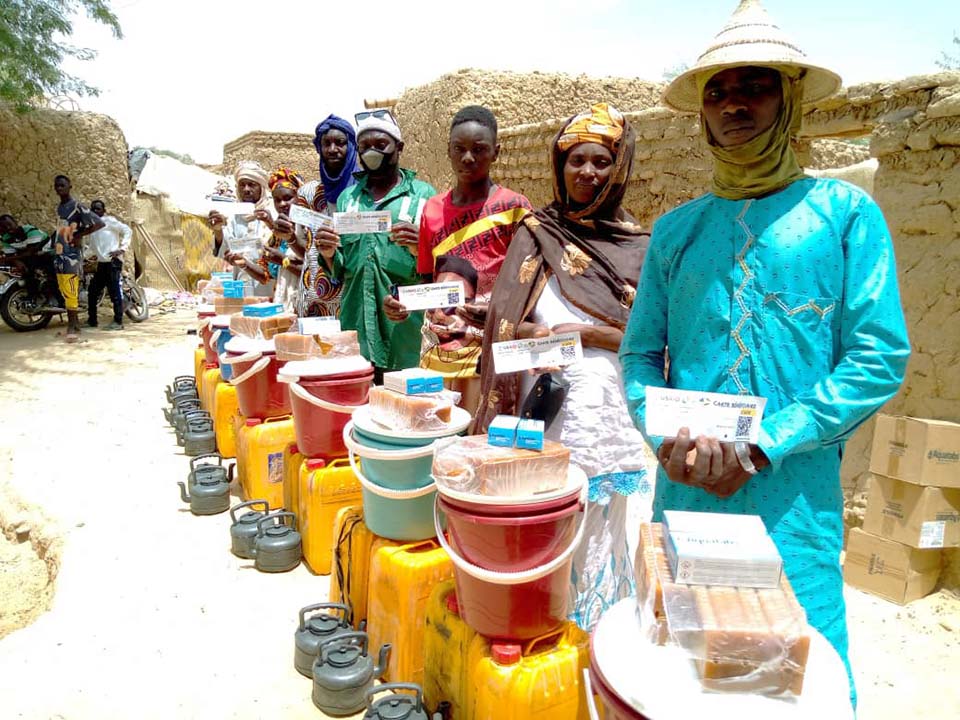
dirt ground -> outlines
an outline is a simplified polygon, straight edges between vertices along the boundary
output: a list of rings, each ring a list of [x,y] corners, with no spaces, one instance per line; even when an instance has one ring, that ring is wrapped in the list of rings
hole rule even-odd
[[[186,478],[187,464],[162,416],[163,388],[174,375],[192,372],[192,313],[181,311],[117,333],[85,331],[83,344],[67,347],[56,335],[58,325],[40,333],[16,334],[0,327],[0,516],[5,528],[17,523],[21,532],[0,540],[0,717],[7,718],[298,718],[320,717],[310,700],[310,681],[296,674],[291,660],[298,608],[327,598],[328,578],[314,576],[304,567],[282,575],[263,575],[229,553],[228,515],[194,518],[180,500],[175,482]],[[955,680],[960,661],[960,598],[946,590],[904,608],[847,588],[852,657],[860,692],[860,720],[960,717],[960,686]],[[59,567],[51,609],[26,628],[2,636],[21,620],[31,597],[43,601],[48,575]]]

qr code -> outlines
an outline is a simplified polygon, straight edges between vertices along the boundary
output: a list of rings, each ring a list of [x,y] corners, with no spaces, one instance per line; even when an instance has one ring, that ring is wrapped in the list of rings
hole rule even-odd
[[[574,361],[576,358],[576,348],[573,344],[569,346],[561,346],[560,350],[561,354],[561,359],[564,361]]]
[[[745,415],[738,416],[735,434],[735,438],[738,440],[745,440],[749,438],[752,429],[754,417]]]
[[[447,305],[457,305],[459,302],[459,291],[455,290],[448,293],[447,298]]]

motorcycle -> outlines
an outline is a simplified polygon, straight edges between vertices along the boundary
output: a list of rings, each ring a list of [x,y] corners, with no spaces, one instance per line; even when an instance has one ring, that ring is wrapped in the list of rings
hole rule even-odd
[[[66,310],[56,306],[53,284],[57,280],[42,268],[36,267],[28,269],[22,264],[0,266],[0,272],[8,277],[0,286],[0,317],[9,327],[18,332],[26,332],[45,328],[55,315],[65,314]],[[124,313],[133,322],[142,322],[149,317],[149,306],[145,293],[125,268],[121,274],[121,284]],[[85,272],[81,283],[79,305],[84,310],[87,306],[87,294],[92,272]],[[103,293],[98,305],[112,308],[107,291]]]

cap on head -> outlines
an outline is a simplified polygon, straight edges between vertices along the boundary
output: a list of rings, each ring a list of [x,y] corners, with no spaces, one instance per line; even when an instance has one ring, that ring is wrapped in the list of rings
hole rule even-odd
[[[374,130],[382,132],[388,135],[398,142],[402,142],[402,136],[401,131],[397,123],[389,109],[376,109],[355,114],[355,119],[357,123],[357,139],[365,132]]]
[[[770,67],[781,71],[793,69],[804,76],[802,104],[812,103],[835,93],[841,87],[841,78],[833,72],[810,62],[805,54],[771,18],[758,0],[741,0],[734,13],[693,66],[675,78],[664,91],[662,101],[668,106],[683,112],[696,112],[700,110],[701,100],[699,89],[707,79],[718,72],[732,67],[755,66]]]

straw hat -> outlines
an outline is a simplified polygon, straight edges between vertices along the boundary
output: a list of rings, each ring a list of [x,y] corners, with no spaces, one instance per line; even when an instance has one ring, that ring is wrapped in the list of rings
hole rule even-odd
[[[810,63],[803,52],[773,21],[758,0],[741,0],[734,13],[693,67],[676,77],[664,91],[663,103],[677,110],[687,112],[700,111],[701,103],[697,88],[696,77],[704,72],[715,73],[732,67],[789,65],[805,70],[803,104],[811,103],[835,93],[841,86],[841,78],[831,71]]]

